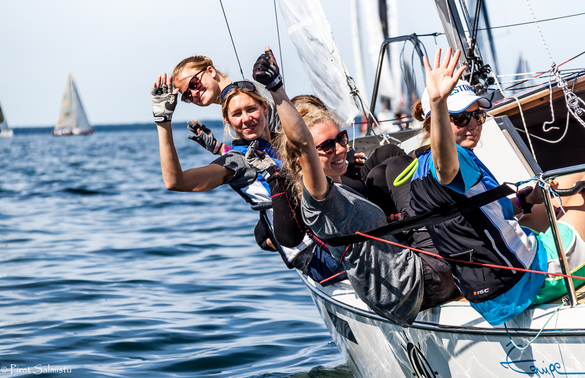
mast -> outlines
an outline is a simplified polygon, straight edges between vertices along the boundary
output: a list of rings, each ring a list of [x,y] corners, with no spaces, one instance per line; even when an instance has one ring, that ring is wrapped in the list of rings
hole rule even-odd
[[[435,0],[439,16],[443,26],[447,40],[453,50],[460,49],[462,53],[459,59],[458,67],[465,65],[469,68],[463,75],[464,79],[470,82],[477,94],[486,93],[488,85],[495,83],[493,77],[487,77],[491,72],[491,67],[483,62],[479,48],[476,42],[476,36],[473,30],[469,16],[464,4],[461,3],[459,8],[455,0]],[[474,21],[479,23],[479,17]]]

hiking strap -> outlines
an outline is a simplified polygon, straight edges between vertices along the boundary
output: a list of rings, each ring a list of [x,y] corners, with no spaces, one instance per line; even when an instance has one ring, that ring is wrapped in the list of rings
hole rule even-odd
[[[515,193],[515,190],[505,184],[501,185],[471,197],[466,198],[447,206],[443,206],[413,217],[406,218],[363,233],[369,236],[379,237],[384,235],[395,234],[405,231],[417,229],[424,227],[441,223],[472,211],[497,200],[501,198]],[[368,240],[367,236],[353,234],[341,236],[325,240],[326,243],[331,246],[343,246]]]

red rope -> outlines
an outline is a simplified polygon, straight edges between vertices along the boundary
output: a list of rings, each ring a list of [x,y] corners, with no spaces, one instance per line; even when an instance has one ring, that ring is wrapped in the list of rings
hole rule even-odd
[[[503,269],[518,271],[555,276],[584,280],[585,277],[581,277],[557,273],[543,272],[534,270],[519,268],[489,264],[468,261],[453,259],[441,256],[437,254],[426,251],[421,250],[383,239],[371,236],[360,232],[356,232],[356,234],[370,238],[374,240],[381,241],[389,244],[408,249],[431,256],[441,258],[445,260],[473,265]]]
[[[319,284],[323,284],[323,283],[328,281],[340,275],[345,273],[345,269],[344,271],[338,273],[323,280],[319,282]]]
[[[505,90],[507,90],[519,85],[527,82],[530,80],[534,79],[543,75],[546,73],[550,72],[552,69],[551,67],[551,69],[536,75],[529,79],[524,80],[513,85],[509,87],[504,89]],[[585,51],[565,61],[557,66],[558,67],[560,67],[565,64],[571,61],[584,54],[585,54]]]

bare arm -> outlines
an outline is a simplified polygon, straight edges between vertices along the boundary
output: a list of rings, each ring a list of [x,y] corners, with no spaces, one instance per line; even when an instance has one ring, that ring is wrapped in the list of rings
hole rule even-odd
[[[173,191],[185,191],[198,192],[211,190],[225,183],[234,173],[234,171],[216,164],[211,164],[207,166],[197,168],[193,168],[185,171],[182,170],[174,144],[171,123],[165,122],[157,124],[159,139],[160,158],[163,178],[166,188]]]
[[[319,200],[324,199],[330,189],[325,175],[311,134],[303,119],[289,99],[282,87],[275,92],[271,92],[276,105],[277,111],[284,131],[288,139],[300,152],[300,163],[303,173],[303,182],[305,187],[313,197]]]
[[[466,67],[462,67],[454,73],[457,62],[461,51],[457,49],[451,61],[451,48],[447,48],[447,55],[440,65],[441,50],[437,49],[434,64],[434,68],[431,70],[427,57],[424,57],[424,62],[426,74],[426,83],[429,96],[432,117],[431,120],[431,133],[430,137],[432,157],[438,180],[443,184],[447,185],[451,183],[459,171],[459,164],[455,139],[450,124],[450,119],[447,106],[447,99],[461,76]]]
[[[179,191],[207,191],[219,186],[226,182],[235,172],[218,165],[212,164],[205,167],[190,169],[186,171],[182,170],[174,144],[171,124],[172,114],[176,105],[176,100],[178,89],[174,88],[172,75],[167,79],[167,74],[165,73],[154,82],[151,92],[153,103],[153,112],[158,129],[160,156],[163,179],[168,190]]]

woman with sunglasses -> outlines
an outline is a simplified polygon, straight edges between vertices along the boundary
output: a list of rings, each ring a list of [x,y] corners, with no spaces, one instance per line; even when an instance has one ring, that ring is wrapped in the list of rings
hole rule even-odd
[[[188,104],[204,107],[214,104],[221,105],[221,92],[232,83],[226,76],[215,67],[212,60],[206,56],[197,55],[186,58],[177,64],[168,80],[166,73],[158,77],[153,86],[153,91],[165,85],[172,89],[173,94],[181,93],[181,101]],[[189,121],[189,130],[195,134],[188,137],[214,154],[220,155],[228,151],[231,147],[216,139],[209,129],[197,121]],[[266,117],[270,132],[279,131],[280,123],[273,103],[267,102],[268,109]]]
[[[521,192],[512,200],[505,197],[446,222],[428,227],[434,244],[443,256],[463,260],[460,264],[451,262],[453,271],[463,295],[488,322],[495,326],[514,318],[538,298],[543,302],[554,298],[547,289],[541,290],[546,275],[506,269],[465,264],[464,260],[503,266],[547,272],[547,255],[555,260],[556,253],[546,217],[543,212],[541,191],[537,189]],[[460,54],[459,49],[451,59],[451,49],[447,49],[447,55],[441,64],[441,53],[438,49],[432,70],[425,56],[426,81],[427,87],[420,102],[414,106],[415,116],[424,123],[426,138],[430,140],[430,148],[419,150],[418,168],[411,180],[411,204],[417,215],[450,204],[498,186],[496,179],[471,150],[479,143],[486,112],[479,107],[488,108],[492,105],[486,98],[478,97],[468,83],[459,79],[466,67],[454,71]],[[567,255],[584,257],[585,247],[582,237],[585,233],[585,207],[582,194],[563,200],[568,213],[559,218],[563,244],[569,248]],[[555,189],[561,182],[568,187],[584,177],[580,174],[550,182]],[[542,215],[538,221],[532,217],[531,210]],[[531,230],[520,226],[531,219]],[[518,222],[514,216],[521,212],[525,214]],[[570,227],[568,217],[576,228]]]
[[[268,202],[272,199],[264,176],[269,177],[268,170],[273,170],[272,158],[278,162],[276,153],[271,144],[271,135],[266,118],[268,111],[267,101],[259,94],[255,85],[248,81],[228,83],[220,93],[220,99],[224,121],[231,134],[235,134],[233,146],[220,157],[207,166],[183,171],[177,155],[172,136],[171,118],[176,103],[177,93],[172,86],[172,80],[163,75],[151,90],[155,120],[158,126],[160,153],[163,178],[167,189],[177,191],[207,191],[227,183],[250,203]],[[290,268],[295,267],[319,281],[337,274],[332,283],[345,278],[342,267],[334,261],[316,245],[304,231],[295,244],[284,246],[279,251],[286,265]],[[256,226],[255,233],[258,244],[264,248],[274,250],[274,244],[267,242],[268,235],[263,227]],[[259,144],[251,154],[247,154],[250,145],[254,140]],[[269,221],[272,221],[272,210],[268,210]]]
[[[301,193],[300,203],[303,219],[311,231],[322,240],[373,229],[387,224],[387,217],[380,208],[341,182],[341,176],[347,168],[345,161],[348,141],[346,132],[339,129],[335,120],[328,112],[317,109],[302,116],[289,99],[284,90],[280,88],[272,93],[284,131],[277,142],[284,167],[292,177],[294,188],[293,193]],[[329,250],[335,259],[342,262],[348,277],[358,296],[376,313],[402,326],[410,326],[421,309],[425,295],[425,272],[423,260],[410,250],[401,248],[375,240],[369,240],[348,246],[329,246]],[[254,68],[254,79],[268,86],[278,68],[265,53],[260,56]],[[387,240],[398,241],[392,236],[386,236]]]

